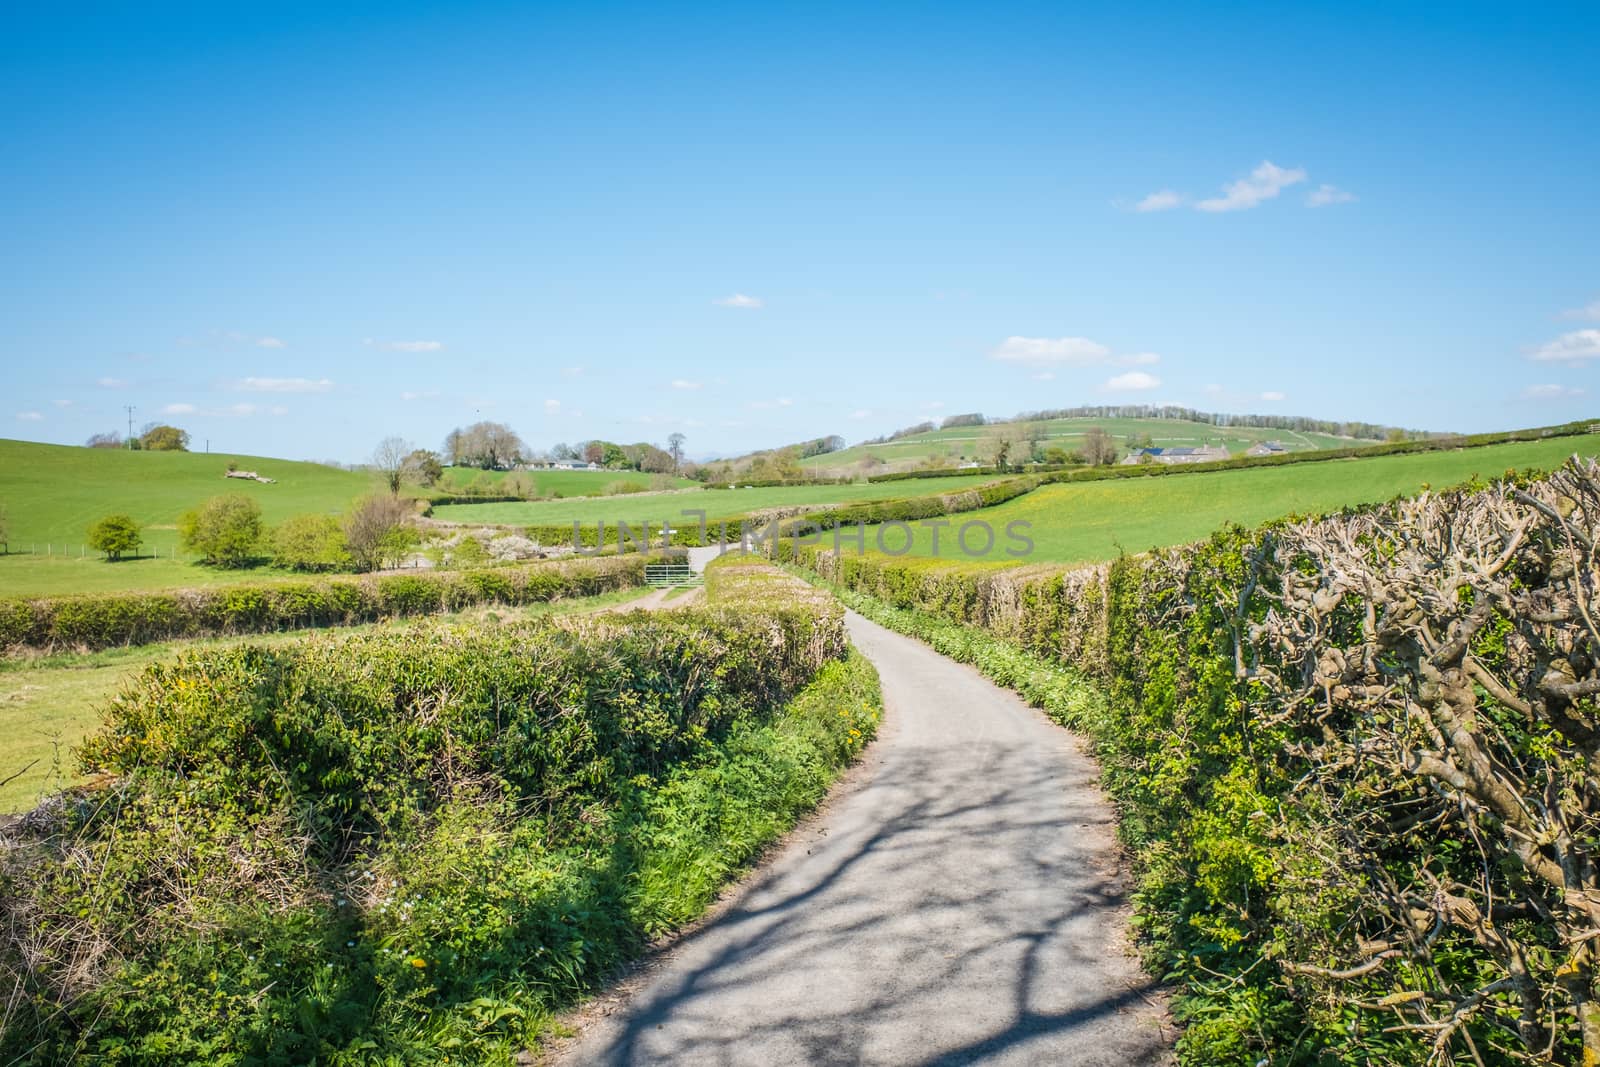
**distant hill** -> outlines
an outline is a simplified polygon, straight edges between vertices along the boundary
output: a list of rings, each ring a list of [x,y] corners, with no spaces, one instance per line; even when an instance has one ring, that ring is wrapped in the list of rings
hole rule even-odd
[[[1028,412],[1006,419],[987,419],[980,414],[958,415],[814,455],[818,442],[838,443],[840,438],[820,438],[794,447],[801,448],[800,466],[810,475],[840,477],[985,461],[985,439],[999,433],[1039,442],[1042,449],[1058,447],[1069,453],[1079,448],[1088,429],[1099,428],[1112,436],[1121,456],[1136,447],[1176,447],[1220,444],[1236,454],[1259,442],[1278,442],[1291,452],[1341,447],[1395,437],[1420,438],[1430,434],[1363,422],[1344,422],[1300,416],[1220,414],[1173,406],[1119,405],[1081,407]],[[717,462],[742,472],[756,456],[770,455],[780,449],[766,449]]]
[[[943,463],[984,462],[986,438],[997,432],[1013,433],[1070,452],[1079,449],[1088,430],[1098,428],[1112,436],[1121,456],[1136,446],[1175,447],[1221,444],[1237,455],[1257,442],[1276,441],[1292,452],[1349,446],[1359,439],[1325,432],[1220,424],[1171,418],[1098,416],[1017,421],[950,427],[906,435],[889,440],[864,443],[801,461],[804,468],[813,473],[835,475],[858,471],[887,472]]]

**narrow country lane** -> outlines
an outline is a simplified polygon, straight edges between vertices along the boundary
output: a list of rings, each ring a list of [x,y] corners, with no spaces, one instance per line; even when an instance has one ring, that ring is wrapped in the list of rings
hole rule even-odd
[[[850,637],[882,675],[886,725],[856,776],[816,822],[798,833],[715,920],[671,948],[615,1012],[594,1022],[560,1058],[563,1064],[1131,1064],[1168,1062],[1171,1036],[1159,993],[1129,952],[1110,808],[1096,786],[1094,767],[1073,738],[1011,694],[925,646],[850,614]]]

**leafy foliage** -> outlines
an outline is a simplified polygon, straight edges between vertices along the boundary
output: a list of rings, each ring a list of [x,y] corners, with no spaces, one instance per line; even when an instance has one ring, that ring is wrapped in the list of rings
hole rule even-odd
[[[187,451],[190,437],[187,431],[166,424],[152,424],[145,427],[138,439],[138,448],[147,451]]]
[[[569,597],[588,596],[643,584],[645,556],[626,556],[501,568],[463,573],[421,573],[391,576],[345,577],[152,593],[117,593],[51,598],[0,598],[0,649],[104,648],[180,638],[277,631],[322,626],[339,626],[401,616],[453,611],[478,603],[528,604]]]
[[[212,497],[199,508],[184,513],[178,520],[180,543],[188,550],[199,553],[206,563],[224,567],[241,567],[255,558],[262,540],[263,525],[260,505],[252,498],[236,494]]]
[[[337,519],[325,514],[308,514],[291,517],[272,531],[269,545],[272,562],[278,566],[300,571],[335,571],[349,568],[352,562],[348,550],[343,529]]]
[[[135,553],[142,543],[139,524],[128,515],[114,514],[103,517],[88,528],[86,538],[89,547],[104,554],[109,561],[117,561],[126,553]]]
[[[427,624],[405,631],[201,653],[152,668],[119,699],[82,758],[109,783],[37,810],[0,853],[0,976],[21,994],[9,999],[0,1053],[40,1062],[390,1063],[507,1062],[536,1038],[552,1011],[589,989],[653,937],[699,912],[724,882],[813,803],[872,734],[878,715],[877,679],[863,659],[846,655],[841,615],[790,578],[732,569],[705,611],[473,629]]]

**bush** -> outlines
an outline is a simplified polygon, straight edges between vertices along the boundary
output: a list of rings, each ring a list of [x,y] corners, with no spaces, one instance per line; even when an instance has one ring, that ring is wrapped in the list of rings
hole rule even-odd
[[[142,544],[142,537],[138,523],[132,518],[124,514],[113,514],[99,520],[87,529],[87,546],[105,554],[107,561],[119,561],[125,553],[135,553]]]
[[[348,552],[358,570],[367,571],[399,566],[418,544],[418,535],[412,522],[413,508],[409,501],[392,495],[376,494],[358,501],[343,523]]]
[[[536,1039],[544,1021],[661,933],[700,912],[720,886],[823,795],[830,781],[873,735],[880,707],[872,668],[846,651],[840,613],[799,607],[811,594],[788,578],[744,573],[705,610],[489,628],[432,625],[272,647],[205,650],[147,670],[111,708],[103,730],[83,746],[85,768],[103,775],[104,788],[47,805],[9,832],[0,878],[0,977],[13,992],[0,1058],[42,1062],[507,1062]],[[728,612],[736,587],[760,593],[768,608]]]
[[[225,567],[241,567],[253,561],[259,549],[263,532],[261,509],[254,499],[238,494],[231,494],[212,498],[199,508],[182,514],[178,523],[180,542],[185,549],[200,554],[205,563]]]
[[[343,530],[339,522],[331,516],[319,514],[293,516],[275,528],[270,537],[270,553],[273,564],[292,570],[313,572],[342,570],[351,566],[352,561],[347,549]]]
[[[499,581],[476,587],[459,574],[429,571],[400,577],[405,586],[387,586],[377,577],[332,577],[293,582],[156,593],[115,593],[39,599],[0,598],[0,649],[101,648],[187,638],[353,624],[403,615],[455,609],[476,603],[528,604],[563,598],[585,596],[643,585],[646,556],[632,555],[573,560],[495,569]]]

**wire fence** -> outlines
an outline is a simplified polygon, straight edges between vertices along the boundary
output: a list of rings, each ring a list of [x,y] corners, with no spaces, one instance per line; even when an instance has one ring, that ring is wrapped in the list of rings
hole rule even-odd
[[[8,544],[0,544],[0,555],[29,555],[77,559],[100,558],[103,553],[82,543],[60,542],[12,542]],[[178,559],[178,547],[174,545],[165,550],[157,551],[142,550],[122,555],[123,559],[146,559],[163,558]],[[184,558],[195,558],[186,553]]]

